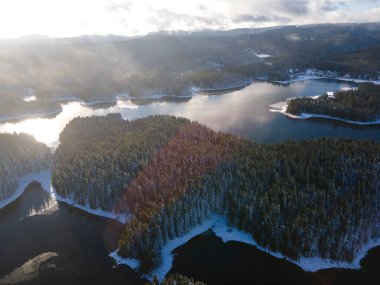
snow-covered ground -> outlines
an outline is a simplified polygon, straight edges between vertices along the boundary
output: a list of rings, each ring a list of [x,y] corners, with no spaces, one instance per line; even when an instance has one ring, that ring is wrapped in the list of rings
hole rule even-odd
[[[301,120],[312,118],[321,118],[333,120],[340,121],[351,124],[360,125],[376,125],[380,124],[380,119],[375,121],[365,122],[349,120],[331,116],[319,114],[303,113],[299,115],[295,115],[287,112],[287,106],[288,108],[287,102],[278,102],[280,103],[276,103],[269,106],[271,112],[275,112],[283,114],[291,118],[296,119],[303,119]],[[317,99],[319,97],[314,95],[313,99]]]
[[[170,241],[162,248],[162,256],[163,260],[162,265],[150,274],[147,278],[153,278],[155,275],[161,281],[164,279],[167,272],[171,269],[173,260],[172,251],[192,238],[206,231],[211,228],[224,242],[233,241],[237,241],[249,244],[254,246],[261,251],[280,259],[284,259],[297,265],[306,271],[315,272],[319,270],[331,268],[335,268],[360,269],[360,262],[366,255],[369,249],[380,246],[380,239],[370,241],[359,250],[353,262],[334,261],[329,259],[324,259],[317,257],[302,257],[298,260],[291,260],[280,253],[269,250],[258,245],[251,235],[237,229],[237,228],[228,226],[226,218],[223,216],[215,215],[205,221],[200,225],[196,227],[183,237],[177,238]],[[137,263],[137,260],[130,260],[126,259],[125,263],[120,263],[129,265],[131,263],[134,269]],[[117,260],[121,258],[115,252],[111,256]]]
[[[266,54],[259,54],[255,53],[256,56],[262,59],[269,58],[273,56]]]
[[[114,250],[116,251],[110,253],[109,256],[114,259],[117,265],[126,265],[132,268],[132,269],[136,269],[138,268],[140,264],[139,260],[131,258],[123,258],[119,255],[118,254],[118,250]]]
[[[100,209],[93,209],[88,205],[84,206],[79,204],[72,199],[63,197],[57,194],[51,183],[51,171],[49,170],[39,172],[35,173],[22,177],[18,179],[18,186],[15,193],[10,197],[4,200],[0,201],[0,209],[4,207],[20,197],[29,184],[33,182],[37,182],[41,184],[42,188],[51,195],[51,198],[57,201],[65,203],[82,210],[88,213],[99,216],[112,219],[120,222],[124,224],[129,217],[125,215],[104,211]]]
[[[373,80],[368,80],[356,79],[350,78],[338,77],[340,78],[335,78],[338,80],[351,82],[360,83],[373,83],[377,85],[380,85],[380,80],[372,81]]]
[[[23,101],[28,103],[29,102],[33,102],[37,100],[37,97],[34,95],[30,95],[32,96],[25,96],[23,99]]]
[[[360,269],[360,260],[363,259],[369,250],[374,247],[380,246],[380,239],[371,241],[362,247],[357,254],[353,262],[349,263],[350,262],[335,261],[327,259],[323,259],[318,257],[302,257],[298,260],[293,260],[286,257],[282,254],[278,252],[274,252],[257,244],[250,234],[233,227],[228,226],[226,216],[214,215],[201,224],[193,228],[190,232],[183,236],[169,241],[163,247],[161,251],[162,257],[162,265],[145,277],[152,279],[155,275],[161,281],[164,279],[166,274],[168,273],[172,266],[173,258],[172,251],[176,248],[184,244],[194,237],[205,232],[206,231],[211,228],[217,236],[221,238],[225,242],[232,241],[236,241],[249,244],[266,253],[280,259],[284,259],[297,265],[306,271],[315,272],[322,269],[335,268]],[[109,255],[114,258],[117,264],[125,264],[133,268],[138,267],[138,260],[128,258],[124,259],[117,255],[117,250]]]
[[[250,52],[256,56],[257,57],[263,59],[272,57],[272,55],[262,53],[260,54],[256,53],[252,48],[249,48]]]
[[[273,81],[274,83],[285,84],[289,84],[293,83],[298,82],[309,80],[324,79],[329,79],[342,81],[358,83],[373,83],[377,85],[380,85],[380,80],[375,81],[367,80],[356,79],[352,78],[338,77],[333,77],[310,75],[304,74],[306,75],[301,75],[294,78],[290,80],[284,81]]]

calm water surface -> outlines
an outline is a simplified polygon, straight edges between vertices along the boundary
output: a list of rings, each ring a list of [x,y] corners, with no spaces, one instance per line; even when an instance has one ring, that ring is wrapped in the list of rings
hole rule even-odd
[[[270,113],[268,105],[294,97],[319,95],[329,91],[336,91],[355,84],[330,80],[315,80],[295,83],[288,86],[275,85],[263,82],[256,82],[244,89],[227,94],[209,96],[199,94],[188,100],[171,101],[149,100],[119,101],[114,105],[100,105],[89,107],[76,102],[63,105],[63,112],[54,117],[31,119],[15,122],[7,122],[0,124],[0,132],[26,132],[52,147],[57,147],[60,132],[75,117],[102,116],[111,113],[120,113],[126,120],[156,114],[166,114],[180,116],[198,121],[216,130],[228,132],[261,142],[272,142],[329,136],[340,136],[370,139],[380,142],[380,126],[355,126],[343,123],[319,119],[305,120],[294,120],[277,113]],[[58,253],[58,259],[53,265],[61,270],[42,269],[32,284],[145,284],[130,268],[124,266],[113,268],[114,263],[107,255],[117,247],[117,239],[121,230],[121,225],[108,219],[94,217],[64,204],[52,202],[49,197],[37,184],[32,184],[18,200],[0,211],[0,279],[22,265],[30,259],[47,252]],[[172,271],[184,273],[213,284],[374,284],[373,280],[379,280],[376,270],[380,265],[380,249],[373,249],[363,261],[364,269],[359,271],[343,270],[328,270],[316,274],[306,273],[296,266],[284,261],[280,261],[247,245],[236,243],[223,244],[216,238],[208,236],[192,240],[178,251]]]
[[[262,82],[256,82],[242,90],[222,95],[207,96],[199,94],[188,100],[182,100],[173,102],[140,100],[128,101],[118,101],[115,106],[102,107],[96,106],[89,107],[76,102],[63,105],[63,112],[52,118],[42,118],[26,120],[17,123],[11,122],[0,124],[0,132],[25,132],[34,135],[37,140],[44,142],[51,146],[57,146],[60,133],[70,120],[79,116],[100,116],[112,113],[119,113],[126,119],[139,118],[154,114],[166,114],[180,116],[198,121],[218,131],[223,131],[249,138],[259,142],[272,142],[288,140],[295,140],[325,136],[340,136],[380,140],[380,126],[357,126],[322,119],[294,120],[277,113],[270,112],[268,106],[274,103],[280,102],[292,97],[313,96],[323,94],[328,91],[336,91],[342,88],[354,86],[354,84],[332,80],[311,80],[309,81],[299,82],[286,86]]]
[[[6,284],[2,278],[21,266],[31,259],[45,253],[53,252],[58,254],[58,259],[51,263],[49,268],[42,268],[36,272],[40,275],[25,284],[126,284],[135,285],[144,283],[135,272],[126,266],[113,267],[114,263],[112,259],[108,257],[109,253],[117,248],[117,241],[122,228],[121,224],[112,220],[89,215],[77,209],[51,199],[49,194],[42,190],[39,184],[34,183],[29,186],[21,197],[6,207],[0,210],[0,284]],[[25,275],[21,274],[16,276],[21,281]]]

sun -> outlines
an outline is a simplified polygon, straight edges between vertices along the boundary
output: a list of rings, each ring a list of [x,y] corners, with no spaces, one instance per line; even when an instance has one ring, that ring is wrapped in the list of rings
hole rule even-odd
[[[77,36],[77,35],[93,33],[89,28],[88,23],[97,18],[99,22],[104,22],[100,20],[103,18],[104,2],[97,0],[67,0],[63,1],[59,0],[0,0],[0,38],[15,38],[27,35],[41,35],[55,37]]]

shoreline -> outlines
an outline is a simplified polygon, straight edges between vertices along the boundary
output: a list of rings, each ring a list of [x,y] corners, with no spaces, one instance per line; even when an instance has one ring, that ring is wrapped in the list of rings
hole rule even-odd
[[[185,235],[168,241],[161,249],[162,259],[162,263],[159,267],[149,274],[144,276],[151,280],[156,276],[160,282],[164,279],[166,274],[170,271],[174,259],[172,253],[174,249],[188,242],[190,239],[203,233],[210,229],[214,232],[216,236],[220,237],[223,241],[225,243],[229,241],[236,241],[251,245],[257,249],[279,259],[283,259],[296,265],[308,272],[316,272],[320,270],[335,268],[356,270],[361,268],[360,262],[367,254],[370,249],[380,246],[380,238],[370,241],[359,250],[352,262],[340,261],[334,261],[330,259],[325,259],[318,257],[302,257],[298,260],[293,260],[278,252],[274,252],[257,244],[256,240],[254,240],[251,234],[242,231],[234,227],[228,225],[226,217],[219,215],[213,215],[208,219],[204,220],[201,224],[196,226]],[[108,255],[113,258],[117,264],[124,264],[130,266],[135,269],[139,262],[138,260],[129,258],[123,258],[118,255],[117,250]]]
[[[348,82],[360,84],[361,83],[372,83],[376,85],[380,85],[380,80],[375,81],[373,80],[366,80],[350,78],[338,77],[323,77],[308,75],[304,75],[304,76],[285,81],[279,81],[271,80],[260,78],[257,80],[265,81],[271,83],[275,83],[284,85],[288,85],[293,83],[311,80],[319,80],[317,79],[326,80],[334,80]]]
[[[251,85],[256,81],[261,81],[285,85],[289,85],[293,83],[311,80],[325,79],[358,83],[372,83],[380,85],[380,80],[376,81],[363,80],[359,79],[343,78],[322,77],[314,76],[303,76],[303,77],[294,79],[287,81],[273,81],[262,78],[257,78],[254,80],[241,85],[223,88],[209,89],[202,89],[195,87],[192,88],[192,94],[183,96],[162,94],[138,97],[132,97],[127,94],[117,94],[113,95],[112,99],[108,99],[89,101],[84,101],[79,98],[74,96],[54,98],[50,99],[54,102],[66,102],[64,103],[78,102],[84,106],[91,107],[102,104],[116,104],[120,101],[133,100],[158,100],[167,98],[180,99],[190,99],[197,95],[221,95],[241,90]],[[62,108],[59,110],[55,110],[50,112],[32,113],[23,114],[11,116],[0,116],[0,123],[5,123],[13,121],[24,120],[35,118],[43,118],[56,115],[62,112]],[[317,114],[308,114],[312,116]],[[339,120],[339,118],[335,118],[335,120]]]
[[[43,171],[32,173],[28,175],[18,178],[18,186],[14,194],[6,199],[0,201],[0,210],[4,208],[19,198],[24,192],[29,185],[34,182],[40,183],[43,190],[51,195],[51,198],[56,201],[61,202],[74,207],[83,211],[90,214],[105,218],[108,218],[119,222],[125,224],[128,219],[127,215],[118,214],[111,212],[104,211],[100,209],[93,209],[88,206],[84,206],[79,204],[72,199],[63,197],[56,193],[55,189],[51,186],[51,170],[43,170]]]
[[[10,116],[0,116],[0,123],[4,123],[12,121],[23,120],[35,118],[40,118],[52,116],[56,115],[62,112],[62,108],[50,112],[34,113],[30,113],[18,115]]]
[[[299,114],[301,115],[296,115],[289,113],[286,111],[288,106],[286,102],[279,102],[269,106],[270,110],[268,111],[276,113],[280,113],[290,118],[295,119],[303,120],[315,118],[327,119],[330,120],[343,122],[348,124],[364,126],[376,125],[380,125],[380,119],[376,121],[372,121],[366,122],[349,120],[337,117],[335,117],[327,115],[320,114],[304,113]]]
[[[145,96],[137,97],[133,97],[126,94],[118,94],[112,95],[111,99],[103,99],[91,101],[85,101],[75,96],[63,97],[52,98],[51,101],[54,102],[60,102],[61,104],[68,104],[73,102],[77,102],[87,107],[92,107],[97,105],[106,104],[116,104],[115,106],[116,108],[119,101],[148,100],[159,100],[167,98],[170,99],[190,99],[197,95],[200,95],[206,93],[210,93],[211,96],[213,92],[214,93],[220,93],[224,94],[243,89],[248,86],[254,82],[248,82],[243,85],[229,87],[225,88],[217,89],[201,89],[194,87],[192,89],[192,93],[189,95],[178,96],[178,95],[161,94]],[[0,116],[0,124],[15,121],[20,121],[30,119],[40,118],[44,118],[60,114],[62,111],[62,107],[61,108],[50,112],[30,113],[16,115],[4,116]]]
[[[228,93],[236,91],[243,89],[248,86],[252,84],[255,81],[248,81],[245,83],[240,85],[229,87],[221,88],[203,89],[197,89],[196,93],[200,94],[204,93],[213,95],[221,93]]]
[[[361,269],[360,262],[367,254],[370,249],[380,246],[380,238],[370,241],[359,250],[352,262],[340,261],[335,261],[318,257],[302,257],[298,260],[293,260],[278,252],[274,252],[257,244],[257,243],[250,234],[228,225],[226,217],[219,215],[211,215],[209,219],[204,220],[201,224],[194,227],[185,235],[168,241],[161,249],[162,263],[158,268],[146,276],[151,279],[156,275],[161,282],[169,270],[171,269],[173,260],[172,251],[176,248],[184,244],[194,237],[203,233],[211,228],[217,237],[222,238],[223,242],[234,241],[242,242],[254,246],[259,250],[279,259],[283,259],[299,266],[305,271],[314,272],[324,269],[334,268],[351,269]],[[71,199],[62,197],[56,193],[51,184],[51,170],[45,170],[18,178],[18,186],[15,193],[9,198],[0,201],[0,210],[8,205],[20,197],[28,186],[33,182],[40,183],[43,190],[49,193],[53,200],[64,203],[86,212],[87,213],[105,218],[109,218],[124,224],[129,220],[127,216],[104,211],[100,209],[92,209],[87,206],[80,205]],[[121,265],[126,265],[136,270],[140,264],[138,259],[120,257],[117,253],[117,249],[108,255],[115,260],[116,266]]]
[[[173,95],[156,95],[140,97],[131,97],[127,95],[120,94],[114,95],[114,99],[109,99],[90,101],[84,101],[79,98],[75,97],[70,97],[54,98],[50,100],[53,102],[61,102],[61,105],[70,103],[77,102],[87,107],[92,107],[97,105],[106,104],[116,104],[120,101],[135,100],[157,100],[165,98],[187,99],[191,99],[199,91],[195,91],[192,95],[181,96]],[[4,123],[23,120],[39,118],[44,118],[60,114],[63,108],[48,112],[34,113],[28,113],[16,115],[4,116],[0,116],[0,123]]]

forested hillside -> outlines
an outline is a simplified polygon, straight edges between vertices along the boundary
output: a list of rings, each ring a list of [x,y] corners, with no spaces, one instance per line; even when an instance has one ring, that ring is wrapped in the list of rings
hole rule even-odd
[[[66,197],[72,195],[73,199],[84,205],[88,204],[92,208],[100,208],[110,211],[114,209],[125,189],[135,177],[140,169],[149,162],[153,154],[164,145],[177,131],[182,125],[190,123],[185,119],[176,119],[164,116],[157,116],[131,122],[122,120],[121,115],[108,115],[106,118],[98,117],[75,119],[69,123],[60,135],[60,145],[55,154],[56,163],[53,168],[52,175],[53,184],[59,194]]]
[[[362,78],[366,76],[370,77],[366,79],[377,80],[380,69],[380,46],[347,53],[330,56],[321,59],[317,59],[313,65],[317,68],[321,70],[333,70],[339,73],[342,77],[346,73],[350,73],[351,78]]]
[[[380,86],[367,83],[359,86],[358,90],[339,91],[334,94],[334,98],[331,98],[326,94],[316,99],[306,97],[302,98],[297,98],[289,100],[288,103],[287,112],[296,115],[303,113],[319,114],[331,116],[349,120],[367,122],[376,121],[380,119]]]
[[[51,165],[52,154],[46,145],[35,141],[33,137],[25,134],[15,135],[17,134],[0,134],[0,201],[9,197],[15,192],[17,185],[17,178],[35,172],[46,169]]]
[[[133,213],[132,217],[126,224],[119,242],[120,254],[142,260],[140,271],[147,272],[161,263],[160,249],[169,240],[183,235],[212,213],[225,214],[230,224],[252,234],[259,244],[294,259],[303,256],[317,256],[339,260],[352,260],[358,249],[371,238],[380,236],[378,225],[380,221],[380,145],[371,142],[346,139],[324,139],[274,144],[258,144],[227,134],[215,132],[195,122],[163,116],[157,116],[125,123],[118,117],[78,119],[63,132],[61,144],[57,151],[56,163],[54,169],[53,182],[60,194],[67,195],[73,194],[82,203],[88,199],[97,201],[94,205],[106,205],[121,213]],[[125,154],[125,148],[119,147],[118,142],[130,147],[129,140],[118,140],[119,135],[128,137],[128,128],[137,130],[137,137],[145,138],[135,144],[145,144],[138,155]],[[103,171],[109,175],[95,182]],[[122,181],[115,187],[107,181]],[[157,134],[164,134],[157,144]],[[85,134],[80,136],[79,129]]]

